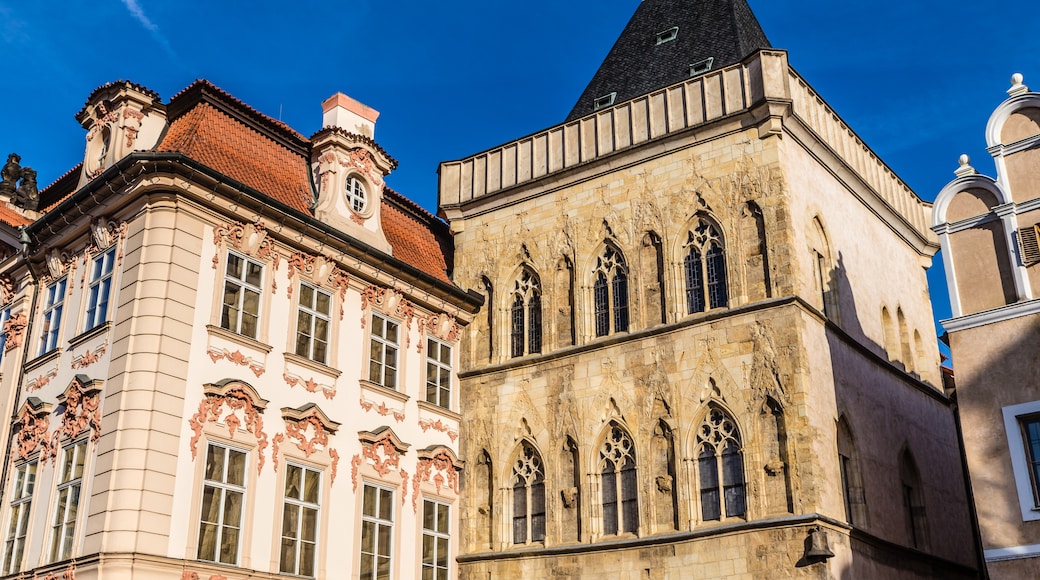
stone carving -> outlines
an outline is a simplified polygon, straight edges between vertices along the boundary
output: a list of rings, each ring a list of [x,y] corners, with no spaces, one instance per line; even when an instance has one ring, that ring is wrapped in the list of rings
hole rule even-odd
[[[418,315],[418,324],[420,332],[424,336],[428,334],[445,341],[454,343],[459,340],[461,329],[455,317],[445,313],[428,315]],[[422,352],[424,346],[425,340],[420,340],[417,346],[417,351]]]
[[[334,261],[330,258],[323,256],[314,256],[301,252],[295,252],[288,259],[288,276],[291,283],[293,276],[298,274],[318,285],[322,285],[326,284],[335,266]],[[289,285],[288,296],[292,298],[293,284]]]
[[[272,446],[272,467],[276,473],[278,469],[278,462],[280,445],[285,439],[285,435],[282,433],[277,433],[271,438]]]
[[[655,478],[656,488],[658,492],[663,494],[667,494],[671,493],[672,489],[673,481],[671,475],[660,475]]]
[[[441,493],[441,488],[445,486],[457,495],[459,480],[458,473],[462,469],[453,458],[451,451],[443,448],[430,457],[426,458],[420,456],[412,485],[412,499],[413,511],[417,512],[417,502],[419,495],[419,489],[422,483],[432,481],[438,494]]]
[[[49,384],[51,379],[57,376],[58,372],[58,367],[56,366],[46,373],[40,375],[34,379],[30,380],[26,383],[26,388],[27,392],[33,392],[38,390]]]
[[[5,274],[6,275],[0,275],[0,304],[7,304],[13,300],[15,292],[15,283],[10,276]]]
[[[73,358],[70,366],[74,369],[80,369],[88,367],[98,361],[107,352],[107,341],[93,351],[89,349],[79,356]]]
[[[337,289],[340,301],[340,320],[342,320],[344,316],[344,306],[346,291],[349,286],[350,278],[346,272],[336,267],[331,275],[331,284]]]
[[[200,402],[198,410],[188,421],[194,435],[190,441],[190,447],[193,461],[197,455],[197,447],[205,423],[220,421],[225,404],[229,411],[223,418],[223,422],[228,427],[229,435],[233,440],[238,429],[244,422],[246,431],[252,434],[257,439],[258,473],[262,471],[265,459],[264,452],[268,444],[268,436],[263,429],[263,408],[258,406],[251,396],[241,388],[230,388],[224,394],[210,393]],[[242,412],[243,418],[238,417],[237,412]]]
[[[376,308],[385,314],[392,316],[404,322],[405,332],[405,340],[404,349],[409,347],[409,336],[412,322],[415,317],[415,306],[410,302],[398,291],[383,287],[369,286],[362,293],[362,329],[367,325],[367,314],[370,309]]]
[[[83,380],[82,375],[78,375],[62,395],[64,410],[62,417],[62,422],[59,433],[66,438],[74,439],[89,428],[91,432],[91,441],[96,442],[101,433],[100,389],[91,386],[95,381],[87,382]]]
[[[425,420],[419,419],[418,424],[424,433],[430,429],[447,434],[450,440],[454,443],[459,435],[457,431],[450,428],[439,419],[435,421]]]
[[[405,504],[408,493],[407,489],[408,485],[409,474],[406,470],[402,468],[399,473],[402,479],[401,490],[402,490],[401,497],[401,503],[402,507]],[[413,503],[414,501],[414,495],[413,497]]]
[[[200,580],[200,576],[197,572],[185,570],[182,574],[181,580]]]
[[[225,223],[214,228],[213,242],[218,249],[212,260],[213,268],[216,269],[219,262],[219,249],[225,243],[229,246],[250,256],[273,261],[276,270],[280,260],[280,255],[274,251],[274,244],[267,234],[267,229],[261,219],[251,224],[245,224],[238,222]]]
[[[288,438],[296,441],[296,447],[304,453],[306,457],[310,457],[316,450],[316,446],[328,447],[329,437],[329,433],[318,417],[312,415],[306,418],[296,421],[286,420],[286,433]],[[312,429],[314,434],[309,439],[307,436],[308,426]]]
[[[332,460],[330,467],[330,480],[331,478],[330,484],[334,484],[337,475],[338,467],[340,456],[337,450],[331,447],[328,452]]]
[[[321,392],[325,398],[330,400],[334,398],[336,393],[335,386],[320,384],[313,378],[305,380],[301,377],[291,374],[287,372],[283,372],[283,379],[291,388],[300,385],[308,392],[313,393]]]
[[[578,506],[578,488],[573,486],[562,490],[561,493],[561,499],[565,509],[572,509]]]
[[[244,355],[239,349],[232,353],[226,349],[212,347],[206,352],[214,363],[222,359],[226,359],[234,364],[242,366],[246,366],[259,378],[266,370],[264,366],[260,361],[256,361]]]
[[[381,402],[377,407],[373,401],[368,401],[362,398],[360,401],[360,406],[367,412],[375,409],[380,416],[387,416],[392,414],[396,422],[403,422],[405,418],[405,413],[404,409],[398,410],[387,407],[385,402]]]
[[[24,313],[20,312],[13,315],[4,322],[3,329],[5,340],[4,352],[8,352],[13,350],[22,346],[28,321]]]
[[[31,397],[23,406],[16,423],[18,428],[17,441],[19,458],[26,460],[42,445],[40,456],[45,459],[53,454],[53,447],[51,443],[51,438],[48,433],[49,423],[48,417],[50,410],[50,406],[44,404],[37,399]]]
[[[384,477],[393,470],[400,470],[400,456],[406,451],[408,446],[399,441],[393,431],[385,427],[381,435],[379,433],[363,434],[369,436],[370,440],[362,439],[363,446],[361,454],[355,454],[352,460],[352,479],[356,492],[358,468],[364,460],[368,460],[379,475]],[[372,441],[371,437],[378,437]]]
[[[0,195],[8,197],[13,205],[31,211],[36,211],[39,203],[39,197],[35,170],[29,167],[20,167],[21,157],[14,153],[10,153],[7,161],[0,172]]]

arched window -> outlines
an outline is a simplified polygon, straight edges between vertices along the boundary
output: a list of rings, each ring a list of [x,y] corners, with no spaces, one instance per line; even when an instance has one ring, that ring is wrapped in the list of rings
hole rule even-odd
[[[740,437],[734,421],[721,409],[711,406],[698,430],[697,443],[697,461],[702,517],[703,521],[720,520],[724,517],[744,516],[745,512],[745,482]]]
[[[626,532],[634,533],[638,531],[638,514],[636,460],[634,445],[631,438],[622,428],[615,424],[611,428],[601,447],[600,453],[601,471],[601,491],[603,514],[603,531],[606,536]]]
[[[515,285],[511,310],[511,357],[518,357],[527,354],[540,353],[542,344],[542,321],[540,284],[536,275],[526,269],[521,274]]]
[[[688,313],[702,312],[709,308],[718,308],[728,306],[728,296],[724,250],[718,228],[701,217],[694,229],[688,235],[688,239],[684,247],[687,251],[684,264]]]
[[[545,540],[545,496],[543,463],[537,451],[529,444],[524,442],[514,464],[512,476],[513,492],[513,544],[523,544]]]
[[[854,525],[862,527],[866,525],[867,516],[865,500],[865,496],[859,464],[859,460],[851,430],[845,417],[841,416],[838,421],[837,428],[837,447],[839,458],[839,465],[843,496],[848,523]]]
[[[928,533],[923,492],[918,468],[911,452],[907,448],[901,455],[899,468],[903,499],[911,545],[918,548],[926,548],[928,544]]]
[[[629,324],[628,299],[628,284],[627,271],[624,260],[620,253],[608,245],[603,256],[598,258],[595,271],[594,292],[594,305],[595,329],[597,337],[605,336],[613,332],[623,332],[628,330]],[[610,315],[613,308],[613,316]]]

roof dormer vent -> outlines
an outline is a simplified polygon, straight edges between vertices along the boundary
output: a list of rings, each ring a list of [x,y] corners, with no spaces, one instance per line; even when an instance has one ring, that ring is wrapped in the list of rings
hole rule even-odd
[[[594,99],[594,110],[598,110],[603,108],[608,107],[614,104],[617,94],[616,92],[612,92],[608,94]]]
[[[709,57],[690,65],[690,76],[693,77],[707,72],[711,70],[713,65],[714,57]]]
[[[679,28],[680,27],[676,26],[656,34],[656,45],[660,45],[668,42],[673,41],[677,38]]]

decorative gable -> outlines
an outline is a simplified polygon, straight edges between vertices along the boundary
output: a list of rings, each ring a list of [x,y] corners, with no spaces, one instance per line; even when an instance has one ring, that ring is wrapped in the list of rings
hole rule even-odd
[[[119,81],[99,87],[92,93],[83,109],[75,117],[87,131],[84,161],[79,186],[83,185],[132,152],[153,149],[167,125],[166,112],[157,93],[129,81]]]

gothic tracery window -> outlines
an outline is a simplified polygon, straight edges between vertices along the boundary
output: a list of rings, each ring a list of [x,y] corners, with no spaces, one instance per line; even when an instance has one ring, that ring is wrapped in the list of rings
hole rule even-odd
[[[612,425],[610,431],[602,444],[600,452],[603,523],[603,532],[606,536],[627,532],[634,533],[638,531],[638,518],[636,459],[633,441],[625,431],[616,425]]]
[[[545,540],[545,500],[544,469],[541,457],[531,445],[525,442],[514,463],[512,476],[513,494],[513,544],[522,544]]]
[[[542,343],[542,326],[541,291],[538,278],[531,272],[525,269],[516,283],[513,293],[513,298],[511,308],[511,357],[518,357],[527,354],[541,353]]]
[[[684,247],[687,253],[684,259],[684,267],[686,283],[685,289],[689,314],[706,311],[706,309],[725,307],[728,303],[728,293],[726,279],[726,265],[723,244],[718,228],[707,220],[700,218],[693,230],[689,232],[687,241]]]
[[[731,417],[719,408],[712,406],[706,415],[698,430],[696,450],[702,521],[720,520],[724,517],[744,516],[745,510],[745,482],[740,437],[735,423]]]
[[[628,273],[622,254],[608,245],[603,255],[597,259],[597,263],[594,273],[594,312],[596,337],[602,337],[614,332],[623,332],[628,330],[629,324],[628,299]]]

